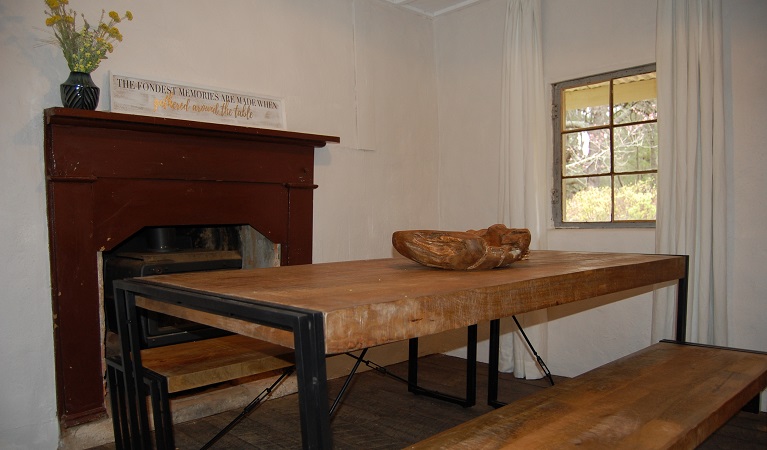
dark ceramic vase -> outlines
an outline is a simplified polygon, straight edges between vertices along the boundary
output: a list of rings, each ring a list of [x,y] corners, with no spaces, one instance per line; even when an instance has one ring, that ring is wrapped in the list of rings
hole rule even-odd
[[[100,90],[92,80],[90,73],[76,72],[70,72],[69,77],[60,86],[61,99],[64,107],[91,110],[95,110],[98,105]]]

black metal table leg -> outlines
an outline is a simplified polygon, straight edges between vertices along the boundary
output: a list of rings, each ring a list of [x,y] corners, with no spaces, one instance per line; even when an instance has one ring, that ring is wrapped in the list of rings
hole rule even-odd
[[[467,327],[467,357],[466,380],[466,391],[465,398],[462,398],[422,388],[418,384],[418,338],[409,339],[408,381],[408,391],[418,395],[422,395],[461,405],[465,407],[470,407],[476,405],[476,381],[477,359],[477,324]]]
[[[330,424],[327,391],[326,369],[324,343],[324,335],[322,315],[318,313],[313,315],[299,318],[294,329],[295,349],[295,359],[296,363],[303,448],[311,449],[331,449]]]
[[[500,339],[500,319],[495,319],[490,322],[489,348],[488,387],[488,405],[497,408],[505,404],[498,401],[498,386]]]
[[[686,342],[686,324],[688,293],[689,263],[689,256],[685,256],[685,272],[684,277],[678,280],[677,293],[676,329],[676,341],[681,342]]]

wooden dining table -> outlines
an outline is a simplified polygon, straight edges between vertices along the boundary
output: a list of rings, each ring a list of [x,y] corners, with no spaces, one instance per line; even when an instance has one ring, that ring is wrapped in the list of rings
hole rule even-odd
[[[123,362],[130,386],[128,396],[143,399],[143,377],[138,336],[138,309],[147,309],[242,334],[295,349],[302,440],[304,448],[332,448],[326,381],[326,355],[348,352],[471,326],[484,322],[627,290],[678,281],[677,340],[683,340],[686,299],[687,257],[672,255],[548,251],[531,251],[529,257],[506,268],[477,271],[454,271],[428,268],[403,257],[239,270],[172,274],[115,281],[115,295]],[[146,402],[138,400],[128,405],[140,439],[148,439]]]

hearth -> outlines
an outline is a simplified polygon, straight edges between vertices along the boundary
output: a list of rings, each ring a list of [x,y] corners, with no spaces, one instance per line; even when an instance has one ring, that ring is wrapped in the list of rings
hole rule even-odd
[[[311,263],[314,174],[314,149],[340,140],[335,137],[93,111],[52,108],[45,111],[45,151],[58,414],[63,427],[74,425],[105,416],[103,351],[104,321],[100,265],[102,255],[109,259],[117,253],[132,253],[124,244],[142,230],[173,227],[239,226],[254,231],[238,235],[249,241],[241,245],[242,264],[248,266],[262,249],[281,265]],[[150,262],[148,270],[166,270],[167,266],[154,264],[144,251],[139,264]],[[171,250],[162,247],[158,253]]]

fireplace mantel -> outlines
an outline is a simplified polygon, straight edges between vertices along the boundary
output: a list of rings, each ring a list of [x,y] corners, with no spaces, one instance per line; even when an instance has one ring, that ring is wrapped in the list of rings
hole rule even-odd
[[[98,253],[110,250],[145,226],[248,224],[281,248],[281,265],[311,263],[314,174],[314,149],[338,141],[338,137],[93,111],[52,108],[45,110],[45,151],[58,414],[63,427],[92,420],[105,414],[103,383],[100,291]]]

